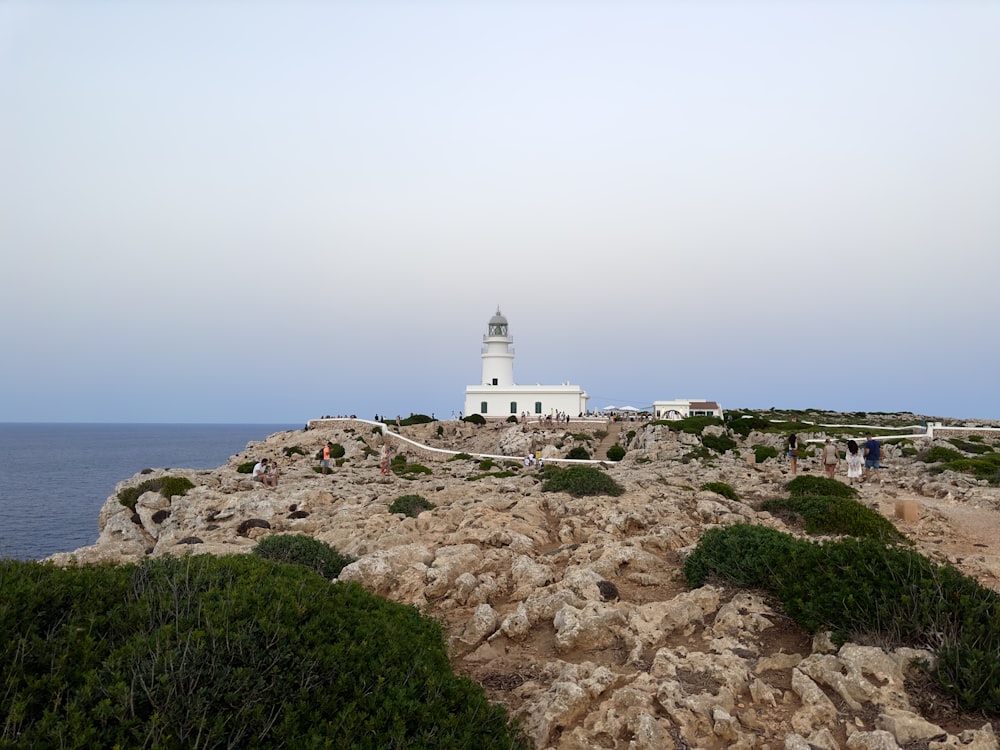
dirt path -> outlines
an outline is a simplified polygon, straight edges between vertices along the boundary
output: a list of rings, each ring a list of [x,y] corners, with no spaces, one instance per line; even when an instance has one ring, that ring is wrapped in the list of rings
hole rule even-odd
[[[983,585],[1000,592],[1000,513],[990,508],[973,506],[952,500],[923,497],[900,491],[886,490],[866,491],[862,499],[873,505],[902,531],[915,541],[920,551],[931,558],[947,560],[964,572],[980,581]],[[918,510],[918,520],[909,522],[896,517],[896,503],[907,500],[916,502]]]

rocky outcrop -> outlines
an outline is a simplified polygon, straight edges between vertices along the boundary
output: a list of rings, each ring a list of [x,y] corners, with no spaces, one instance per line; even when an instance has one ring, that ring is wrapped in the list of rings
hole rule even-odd
[[[532,425],[471,426],[447,423],[440,437],[433,426],[404,428],[404,434],[437,450],[419,453],[432,474],[382,477],[376,462],[382,436],[365,423],[344,421],[313,430],[273,435],[212,472],[170,470],[196,484],[184,497],[140,496],[133,511],[111,496],[102,508],[98,543],[52,559],[59,563],[127,562],[164,555],[245,553],[270,534],[308,534],[357,559],[339,575],[380,595],[432,612],[444,622],[455,663],[517,715],[537,748],[997,748],[992,727],[981,720],[959,727],[922,715],[908,688],[914,658],[934,660],[931,652],[848,643],[837,649],[825,637],[810,638],[757,593],[707,586],[689,592],[682,583],[681,562],[707,528],[745,522],[785,529],[781,520],[756,510],[758,499],[778,494],[789,477],[782,460],[748,463],[749,447],[776,437],[753,435],[735,452],[705,460],[688,457],[699,438],[655,425],[636,425],[623,462],[603,466],[627,491],[620,497],[576,498],[542,491],[536,469],[522,465],[524,453],[538,449],[554,460],[577,444],[593,450],[608,428],[577,421],[565,429]],[[928,475],[923,465],[896,455],[885,470],[886,487],[865,487],[864,500],[877,507],[905,490],[929,497],[971,497],[999,508],[997,490],[967,479]],[[284,472],[277,488],[264,487],[236,471],[241,462],[267,456]],[[325,476],[315,473],[313,456],[327,439],[345,446],[344,464]],[[414,518],[388,512],[392,501],[404,494],[420,494],[436,506]],[[478,458],[451,460],[445,450],[510,456],[509,465],[483,470]],[[730,483],[741,499],[736,501],[697,488],[712,480]],[[167,472],[155,471],[125,481],[116,490]]]

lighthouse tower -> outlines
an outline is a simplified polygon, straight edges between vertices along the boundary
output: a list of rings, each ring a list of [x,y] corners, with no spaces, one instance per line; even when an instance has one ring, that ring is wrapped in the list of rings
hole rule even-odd
[[[496,314],[490,319],[488,326],[488,333],[483,337],[482,360],[482,381],[483,385],[506,387],[514,385],[513,370],[514,351],[510,348],[513,340],[508,331],[508,321],[501,313],[498,306]]]
[[[482,358],[482,379],[480,384],[467,386],[465,390],[465,415],[479,414],[487,419],[525,418],[529,415],[536,419],[559,412],[574,416],[586,414],[588,396],[579,386],[566,383],[559,385],[518,385],[514,384],[513,369],[514,351],[512,347],[513,339],[509,334],[508,322],[498,307],[496,313],[489,321],[487,334],[483,337]]]

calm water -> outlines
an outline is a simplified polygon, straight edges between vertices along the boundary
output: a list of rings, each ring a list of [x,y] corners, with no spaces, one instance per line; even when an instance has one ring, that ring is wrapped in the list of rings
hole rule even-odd
[[[117,483],[147,468],[173,468],[212,469],[225,463],[229,457],[242,451],[250,441],[259,441],[276,432],[302,427],[293,425],[61,424],[0,424],[0,558],[40,559],[56,552],[69,551],[95,542],[98,535],[97,523],[99,510]]]

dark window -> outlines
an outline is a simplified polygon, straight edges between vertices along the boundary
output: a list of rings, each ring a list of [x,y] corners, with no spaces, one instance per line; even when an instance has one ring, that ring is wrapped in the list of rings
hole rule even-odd
[[[510,413],[513,414],[517,414],[517,402],[513,401],[511,402],[510,403]]]
[[[485,414],[487,413],[487,402],[483,401],[485,402],[481,402],[481,406],[480,413]]]
[[[498,380],[497,378],[493,378],[492,381],[492,385],[496,386],[497,384],[498,386]]]
[[[542,402],[535,402],[534,409],[534,413],[539,414],[543,413],[542,412]]]

